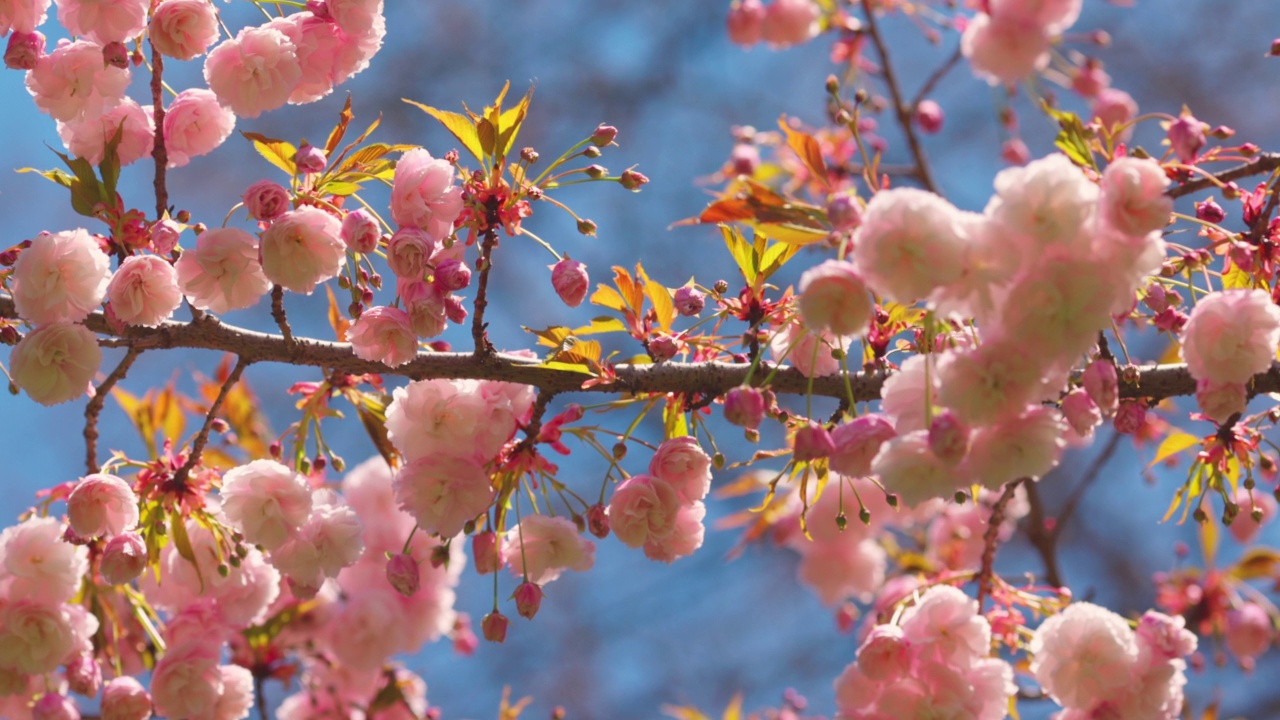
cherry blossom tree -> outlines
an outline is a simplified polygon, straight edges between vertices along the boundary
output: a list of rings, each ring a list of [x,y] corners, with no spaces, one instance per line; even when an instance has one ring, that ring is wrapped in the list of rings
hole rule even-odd
[[[556,579],[595,568],[598,543],[617,541],[657,563],[677,563],[703,547],[710,497],[750,497],[754,509],[728,518],[746,544],[771,543],[799,555],[797,577],[855,638],[829,704],[836,718],[1001,718],[1039,711],[1061,719],[1185,717],[1185,691],[1211,646],[1248,672],[1271,645],[1280,615],[1270,592],[1280,554],[1254,541],[1276,511],[1280,314],[1273,256],[1280,236],[1280,155],[1196,118],[1194,107],[1140,110],[1093,53],[1110,35],[1078,26],[1083,0],[976,0],[964,3],[821,0],[735,0],[725,9],[726,36],[743,47],[830,43],[834,74],[810,79],[829,109],[818,125],[784,115],[773,130],[738,127],[707,207],[672,230],[716,237],[739,275],[666,286],[642,252],[607,274],[570,256],[577,240],[538,235],[533,218],[557,214],[588,240],[602,228],[575,208],[574,184],[641,192],[650,181],[640,168],[603,165],[626,131],[591,118],[568,149],[533,148],[520,135],[546,98],[504,83],[482,109],[405,100],[448,132],[448,145],[427,147],[387,134],[345,102],[318,143],[246,130],[243,123],[288,106],[315,103],[372,66],[399,9],[374,0],[244,3],[256,16],[198,0],[0,0],[5,59],[66,147],[12,182],[55,182],[67,206],[48,210],[47,229],[0,252],[0,327],[11,390],[43,406],[83,403],[83,475],[54,479],[0,535],[0,717],[25,718],[396,718],[441,717],[403,657],[444,638],[462,655],[507,638],[514,614],[534,621]],[[1181,564],[1156,577],[1156,608],[1131,618],[1079,597],[1060,569],[1061,536],[1102,467],[1095,466],[1061,507],[1049,506],[1039,487],[1070,447],[1086,447],[1104,432],[1106,458],[1124,435],[1186,471],[1164,518],[1197,525],[1204,566]],[[935,90],[968,74],[997,91],[1004,160],[981,211],[961,209],[942,193],[924,139],[950,129]],[[494,267],[515,267],[556,293],[561,323],[527,329],[527,347],[498,349],[489,331],[497,310]],[[220,217],[195,217],[169,188],[169,174],[211,153],[263,168]],[[216,353],[192,394],[162,383],[139,395],[121,385],[140,358],[187,349]],[[284,432],[271,431],[245,371],[268,363],[289,368],[296,405]],[[939,50],[937,69],[919,78],[900,74],[884,24],[908,21]],[[1019,129],[1019,114],[1051,120],[1056,152],[1033,159]],[[493,609],[474,621],[454,608],[460,584],[492,583]],[[1040,566],[996,571],[999,547],[1020,532],[1038,553]],[[118,409],[139,432],[131,447],[100,448],[101,418]],[[329,441],[356,417],[368,455],[349,465]],[[791,693],[755,718],[796,718],[816,710]],[[317,307],[327,307],[325,337],[294,331]],[[556,463],[576,453],[599,473],[569,478]],[[125,167],[153,179],[145,197],[123,190]],[[190,87],[170,87],[177,62],[203,69]],[[1245,550],[1227,565],[1216,555],[1227,534]],[[1136,339],[1165,348],[1156,358],[1129,352]],[[516,718],[526,705],[501,697],[499,717]],[[898,125],[901,148],[878,134],[879,122]],[[1155,126],[1159,143],[1140,145],[1134,130]],[[263,696],[270,683],[287,696],[272,710]],[[669,706],[672,717],[705,718],[697,708]]]

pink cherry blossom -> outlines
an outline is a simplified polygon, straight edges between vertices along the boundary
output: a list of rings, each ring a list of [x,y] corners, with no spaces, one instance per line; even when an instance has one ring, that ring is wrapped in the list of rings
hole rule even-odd
[[[704,499],[710,489],[712,477],[711,472],[711,459],[692,436],[684,436],[664,441],[657,450],[649,465],[649,474],[670,484],[680,495],[685,502],[692,502]]]
[[[403,227],[396,231],[387,243],[387,264],[397,277],[408,280],[422,280],[425,276],[430,259],[435,250],[435,240],[425,231],[415,227]]]
[[[1132,136],[1133,128],[1129,123],[1138,115],[1138,105],[1130,95],[1122,90],[1114,88],[1107,88],[1097,94],[1091,108],[1092,117],[1096,121],[1119,141],[1126,141]]]
[[[379,32],[379,27],[383,20],[383,0],[328,0],[326,4],[328,10],[334,21],[346,33],[353,35],[363,36]]]
[[[840,361],[833,356],[834,350],[847,351],[853,339],[849,337],[834,336],[828,332],[815,333],[806,330],[797,322],[791,322],[780,328],[771,340],[769,350],[776,359],[784,357],[798,370],[806,376],[820,376],[837,374],[841,369]]]
[[[827,330],[836,335],[855,336],[864,333],[871,318],[872,304],[866,288],[851,262],[836,260],[828,260],[806,271],[801,277],[799,287],[799,311],[806,325],[816,330]]]
[[[149,4],[146,0],[55,0],[58,7],[58,20],[72,35],[87,37],[100,43],[123,42],[140,34],[147,24],[147,15]]]
[[[382,306],[366,309],[348,331],[348,338],[356,355],[362,359],[384,363],[393,368],[415,359],[418,349],[418,341],[411,327],[408,313],[400,308]]]
[[[154,119],[149,108],[143,108],[130,98],[123,98],[119,104],[100,115],[87,114],[75,120],[58,123],[58,133],[64,144],[73,156],[86,159],[95,166],[102,163],[106,146],[118,133],[117,158],[121,166],[127,166],[151,154],[154,142]]]
[[[1027,23],[1042,27],[1049,35],[1058,34],[1072,26],[1079,17],[1082,6],[1082,0],[992,0],[990,6],[992,15],[1011,17]]]
[[[250,543],[258,544],[269,550],[279,547],[306,522],[312,508],[311,492],[303,478],[281,463],[271,460],[257,460],[232,469],[224,474],[221,487],[222,509],[233,526],[241,530]]]
[[[1183,330],[1181,353],[1193,378],[1223,383],[1246,383],[1256,374],[1266,371],[1274,361],[1280,340],[1280,310],[1265,291],[1236,289],[1212,293],[1198,300]]]
[[[870,600],[873,594],[884,582],[887,563],[887,553],[878,542],[857,532],[851,532],[826,541],[798,541],[794,547],[801,553],[801,560],[797,569],[797,578],[814,591],[823,604],[833,606],[850,598],[862,601]],[[828,494],[835,495],[834,489]]]
[[[1076,602],[1068,606],[1064,611],[1045,620],[1037,629],[1028,648],[1033,657],[1030,668],[1043,689],[1059,704],[1073,708],[1088,708],[1094,700],[1114,697],[1123,693],[1131,682],[1138,656],[1138,647],[1134,633],[1120,616],[1104,608],[1085,602]]]
[[[206,155],[222,145],[234,130],[236,118],[233,112],[220,104],[217,98],[211,91],[197,88],[185,90],[175,97],[166,111],[163,123],[169,168],[185,166],[191,158]],[[166,4],[175,1],[167,0]]]
[[[918,602],[904,612],[900,622],[905,637],[919,653],[924,653],[949,666],[962,668],[989,654],[991,642],[991,628],[986,618],[978,614],[977,602],[956,587],[941,584],[926,591]]]
[[[126,675],[112,679],[106,685],[103,691],[101,714],[102,720],[148,720],[152,713],[152,703],[149,693],[135,678]]]
[[[958,211],[945,200],[931,193],[911,188],[897,188],[877,193],[867,205],[861,224],[854,237],[853,263],[859,274],[875,290],[898,302],[909,304],[925,298],[937,288],[953,283],[962,275],[965,241]]]
[[[898,436],[886,442],[872,463],[872,471],[877,474],[886,490],[897,495],[904,506],[913,507],[931,498],[949,498],[964,485],[963,479],[956,470],[948,466],[933,454],[929,447],[928,431],[922,430]]]
[[[458,534],[466,523],[484,512],[494,500],[496,492],[491,485],[488,474],[474,460],[454,457],[433,457],[429,456],[412,461],[401,468],[394,480],[395,495],[401,509],[413,516],[423,532],[438,534],[446,538]]]
[[[86,476],[77,483],[67,500],[69,522],[73,531],[84,538],[94,538],[100,536],[114,536],[136,527],[139,518],[138,499],[128,483],[113,475],[99,473]]]
[[[46,54],[46,40],[43,33],[14,31],[9,37],[4,54],[4,63],[7,68],[21,70],[33,70],[40,58]],[[0,28],[4,21],[0,16]]]
[[[556,293],[565,304],[570,307],[578,307],[587,296],[590,286],[589,276],[585,264],[570,258],[566,256],[552,267],[552,285]]]
[[[1086,367],[1082,377],[1082,383],[1086,391],[1105,416],[1113,415],[1117,411],[1119,401],[1118,376],[1114,362],[1104,359],[1099,359],[1092,362]]]
[[[1082,389],[1075,389],[1064,396],[1061,402],[1061,411],[1078,439],[1084,440],[1092,437],[1095,429],[1102,422],[1102,413],[1086,391]]]
[[[7,582],[7,595],[9,599],[29,598],[44,603],[58,603],[67,601],[77,592],[83,575],[88,571],[88,552],[86,547],[72,545],[63,540],[64,526],[55,519],[46,517],[34,517],[22,523],[6,528],[0,535],[0,582]]]
[[[731,42],[744,47],[749,47],[763,40],[763,24],[766,13],[765,7],[760,0],[735,0],[726,17],[726,23],[728,36]]]
[[[37,27],[44,23],[46,18],[46,13],[51,4],[51,0],[0,0],[0,35],[6,34],[11,30],[16,33],[33,33]]]
[[[190,60],[206,52],[218,36],[217,18],[212,4],[205,0],[164,0],[156,6],[149,24],[149,38],[160,53],[181,60]]]
[[[903,362],[898,372],[891,375],[882,386],[882,397],[881,412],[892,420],[895,431],[900,434],[918,430],[927,430],[927,407],[938,404],[940,369],[927,368],[928,359],[923,355],[915,355]],[[940,389],[947,389],[944,383]],[[962,418],[969,419],[962,413]]]
[[[384,584],[378,588],[363,588],[351,596],[332,617],[325,632],[327,644],[338,661],[345,666],[357,669],[377,669],[400,648],[401,636],[407,617],[393,590]]]
[[[961,38],[962,53],[969,61],[975,75],[986,80],[992,85],[1016,83],[1048,66],[1050,55],[1050,40],[1043,27],[1006,14],[990,15],[979,13],[968,24]]]
[[[391,198],[391,211],[395,222],[402,226],[412,226],[425,231],[438,240],[442,240],[452,232],[452,226],[462,209],[462,199],[461,188],[454,184],[454,167],[444,160],[433,158],[427,150],[419,148],[405,152],[397,163]]]
[[[523,517],[519,524],[507,531],[502,547],[502,561],[514,576],[527,578],[528,582],[542,586],[555,580],[566,570],[585,572],[595,565],[595,545],[579,533],[574,523],[564,517],[552,517],[540,514],[533,514]]]
[[[1218,382],[1206,379],[1197,380],[1195,397],[1197,405],[1201,412],[1217,423],[1225,423],[1233,414],[1246,412],[1248,397],[1248,389],[1244,383]]]
[[[410,325],[415,335],[420,338],[429,338],[439,336],[448,325],[448,296],[437,285],[420,280],[401,280],[397,284],[400,298],[410,318]]]
[[[269,27],[278,30],[287,36],[297,49],[297,55],[301,70],[301,76],[289,98],[290,104],[303,104],[317,101],[331,93],[338,79],[337,62],[346,38],[340,28],[334,23],[315,17],[311,12],[300,12],[270,21]]]
[[[37,325],[61,322],[76,322],[84,319],[102,302],[111,275],[108,256],[101,249],[97,240],[83,228],[70,231],[39,234],[19,256],[14,268],[11,286],[17,312],[24,319]]]
[[[57,120],[67,122],[85,117],[100,116],[123,100],[130,76],[127,70],[104,64],[101,46],[86,39],[60,45],[53,52],[39,59],[35,67],[27,73],[26,86],[35,99],[37,107]]]
[[[857,652],[857,669],[869,679],[878,682],[893,680],[905,675],[910,670],[912,646],[899,625],[877,625],[872,630]]]
[[[852,477],[863,477],[871,474],[871,462],[884,443],[896,435],[892,425],[882,414],[865,414],[837,426],[830,432],[835,448],[829,459],[830,467],[833,471]]]
[[[32,714],[33,720],[80,720],[81,716],[75,701],[63,694],[54,692],[47,692],[39,698],[32,708]]]
[[[1065,446],[1066,423],[1057,409],[1034,405],[1021,415],[974,431],[964,469],[973,481],[993,490],[998,490],[1006,483],[1022,478],[1038,479],[1057,465]]]
[[[673,534],[681,505],[679,493],[667,482],[648,475],[636,475],[621,483],[616,487],[608,505],[608,515],[611,528],[616,537],[629,547],[640,547],[650,540],[659,540]]]
[[[730,390],[725,396],[725,419],[736,425],[751,429],[758,428],[765,416],[766,406],[764,395],[759,389],[747,385]]]
[[[282,216],[291,209],[291,196],[287,189],[275,182],[264,179],[251,184],[242,195],[242,200],[250,217],[263,222],[271,222]]]
[[[99,626],[98,620],[80,605],[48,604],[32,600],[14,600],[0,607],[0,667],[28,674],[41,674],[50,672],[71,659],[74,654],[88,649],[88,642]]]
[[[774,0],[765,8],[765,12],[761,25],[762,39],[774,49],[778,49],[797,44],[804,43],[818,34],[818,19],[821,13],[819,6],[812,0]]]
[[[1097,206],[1099,190],[1064,154],[1053,154],[1022,167],[1004,169],[997,175],[994,182],[996,194],[986,209],[986,214],[1012,231],[1009,238],[1031,258],[1042,248],[1054,245],[1081,248],[1088,237],[1084,232]]]
[[[318,284],[336,277],[346,262],[346,249],[339,237],[341,222],[331,214],[315,207],[303,207],[284,214],[262,233],[260,247],[263,272],[269,280],[293,292],[310,294]]]
[[[1233,498],[1241,510],[1228,529],[1234,538],[1244,546],[1253,542],[1263,525],[1268,524],[1277,514],[1277,501],[1271,493],[1264,491],[1239,488]]]
[[[381,238],[381,230],[375,217],[366,210],[361,209],[350,212],[344,217],[340,232],[341,238],[350,250],[357,253],[366,254],[372,253],[376,249]]]
[[[1256,603],[1246,602],[1239,607],[1227,612],[1225,642],[1227,649],[1238,658],[1253,658],[1262,654],[1272,645],[1275,635],[1273,620],[1262,606]]]
[[[362,525],[356,511],[342,501],[336,493],[330,490],[317,490],[312,493],[312,510],[304,525],[285,543],[271,553],[270,561],[289,578],[305,585],[318,587],[324,578],[336,578],[343,568],[351,566],[362,556],[364,549]]]
[[[1169,221],[1174,201],[1163,193],[1170,182],[1163,169],[1155,160],[1124,157],[1112,162],[1104,172],[1101,186],[1102,216],[1107,223],[1123,233],[1136,236],[1163,229]]]
[[[104,580],[109,584],[120,585],[127,583],[138,577],[146,567],[147,553],[145,542],[140,535],[134,532],[126,532],[113,537],[105,544],[99,568]]]
[[[125,259],[120,265],[107,288],[107,298],[117,318],[128,324],[154,327],[169,319],[182,302],[182,294],[177,283],[177,273],[173,266],[160,257],[153,255],[136,255]]]
[[[239,31],[235,38],[224,41],[208,54],[204,67],[205,80],[220,102],[242,118],[256,118],[264,112],[276,109],[284,105],[302,77],[302,69],[296,54],[297,48],[284,33],[270,27],[247,27]]]
[[[406,458],[412,460],[438,454],[471,456],[479,464],[489,462],[512,436],[517,426],[516,409],[508,396],[484,393],[484,386],[474,381],[431,380],[414,382],[393,392],[393,400],[387,411],[387,427],[391,441]]]
[[[60,322],[43,326],[26,335],[13,350],[10,356],[10,373],[14,383],[39,404],[50,406],[73,400],[85,394],[102,361],[102,353],[94,333],[81,325]]]
[[[267,278],[258,259],[258,240],[251,234],[235,228],[211,228],[201,233],[197,238],[195,247],[186,250],[175,264],[179,285],[189,302],[197,308],[219,313],[250,307],[271,289],[271,283]]]
[[[674,525],[671,533],[662,537],[650,536],[643,545],[643,550],[646,557],[657,562],[671,563],[678,559],[691,555],[703,544],[705,533],[704,519],[706,514],[705,504],[699,501],[689,504],[681,505],[676,514]]]
[[[197,637],[182,643],[170,644],[154,669],[151,680],[151,692],[156,712],[162,716],[179,718],[211,717],[224,690],[219,664],[219,647]]]

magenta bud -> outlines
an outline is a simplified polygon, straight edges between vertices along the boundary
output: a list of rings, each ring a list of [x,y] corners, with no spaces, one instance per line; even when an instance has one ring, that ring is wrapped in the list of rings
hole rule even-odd
[[[934,417],[930,425],[928,432],[929,447],[936,457],[947,465],[953,466],[963,460],[968,450],[970,434],[969,428],[953,413],[949,410],[943,410]]]
[[[674,306],[678,313],[683,316],[689,317],[698,315],[705,308],[705,294],[694,287],[684,286],[677,289],[674,295]]]
[[[1024,165],[1029,162],[1031,158],[1030,151],[1023,140],[1016,138],[1011,138],[1002,145],[1001,152],[1001,158],[1008,164],[1016,166]]]
[[[641,173],[628,169],[623,172],[619,179],[620,184],[625,188],[632,191],[638,191],[641,187],[649,182],[649,178]]]
[[[828,220],[838,232],[851,232],[859,227],[862,219],[862,209],[855,195],[851,193],[837,195],[830,200],[827,207]]]
[[[1109,416],[1116,412],[1118,400],[1118,376],[1115,365],[1111,360],[1099,359],[1092,362],[1085,370],[1082,377],[1082,383],[1086,391],[1104,416]]]
[[[590,142],[597,147],[603,147],[613,143],[618,133],[617,128],[606,124],[599,124],[590,139]]]
[[[936,134],[942,130],[945,118],[945,114],[938,103],[930,99],[924,99],[917,104],[915,114],[915,121],[922,131],[929,134]]]
[[[377,220],[369,211],[361,209],[349,212],[344,218],[341,226],[340,237],[346,246],[354,252],[362,254],[370,254],[377,248],[381,239],[381,230]]]
[[[389,559],[386,565],[386,576],[392,587],[401,595],[405,597],[411,597],[416,594],[420,586],[420,577],[418,563],[410,554],[396,554]]]
[[[126,532],[111,538],[105,545],[100,565],[100,571],[104,580],[111,585],[122,585],[138,577],[145,568],[147,560],[147,551],[145,543],[141,536],[134,532]]]
[[[434,274],[436,284],[443,292],[450,292],[460,290],[467,287],[470,282],[472,274],[471,270],[465,262],[450,258],[444,260],[437,265]]]
[[[650,339],[648,348],[655,361],[662,362],[670,359],[676,355],[682,348],[684,344],[680,339],[672,335],[664,333],[661,333]]]
[[[323,172],[327,165],[327,157],[323,151],[308,144],[304,144],[296,150],[293,160],[295,164],[300,172],[307,173],[316,173]]]
[[[499,560],[497,535],[492,531],[483,531],[472,536],[472,552],[474,565],[478,573],[482,575],[497,572],[501,564]]]
[[[32,70],[40,58],[44,56],[46,47],[45,37],[39,32],[26,33],[14,31],[9,38],[4,57],[6,67],[17,70]]]
[[[1126,400],[1119,404],[1114,420],[1114,426],[1117,431],[1124,434],[1134,434],[1142,428],[1146,420],[1146,409],[1138,402],[1134,400]]]
[[[1209,198],[1204,201],[1195,203],[1196,217],[1201,220],[1212,223],[1220,223],[1225,220],[1226,214],[1222,207],[1212,198]]]
[[[606,509],[602,504],[597,504],[588,509],[587,516],[587,522],[588,530],[596,537],[602,539],[606,538],[610,532],[610,524]]]
[[[101,688],[103,680],[101,668],[91,652],[83,652],[76,655],[66,664],[65,673],[69,688],[72,692],[92,698],[96,696]]]
[[[531,619],[538,613],[543,596],[543,590],[539,585],[526,581],[517,587],[513,595],[519,615],[527,619]]]
[[[766,413],[766,404],[763,392],[756,388],[748,386],[743,386],[730,390],[725,397],[725,419],[735,425],[750,429],[757,429],[762,422]]]
[[[117,41],[108,43],[102,48],[104,63],[104,67],[109,66],[121,69],[126,69],[130,66],[129,54],[127,49],[123,43]]]
[[[290,208],[290,195],[288,190],[272,181],[266,179],[253,183],[241,197],[251,218],[261,221],[268,222],[276,219],[288,212]]]
[[[835,450],[834,443],[828,431],[820,425],[811,421],[797,429],[794,438],[793,456],[798,461],[809,461],[830,456]]]
[[[1157,282],[1153,282],[1147,287],[1143,302],[1146,306],[1154,312],[1158,313],[1163,311],[1169,307],[1169,303],[1168,294],[1164,286]]]
[[[64,695],[50,692],[43,695],[31,709],[30,717],[34,720],[80,720],[81,716],[77,706],[72,699]]]
[[[306,9],[310,12],[317,18],[323,20],[332,20],[332,15],[325,0],[307,0]]]
[[[1198,159],[1200,150],[1204,147],[1206,141],[1205,126],[1193,116],[1185,113],[1171,123],[1167,130],[1167,135],[1170,145],[1182,163],[1193,163]]]
[[[509,620],[501,613],[495,610],[484,617],[482,621],[482,632],[485,639],[490,642],[501,643],[505,641]]]
[[[589,287],[589,278],[585,264],[571,259],[567,256],[552,267],[552,284],[557,294],[565,304],[571,307],[576,307],[581,304],[586,297]]]

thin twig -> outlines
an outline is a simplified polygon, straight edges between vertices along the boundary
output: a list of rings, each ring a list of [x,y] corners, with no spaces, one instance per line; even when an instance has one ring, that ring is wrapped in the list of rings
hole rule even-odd
[[[925,99],[948,73],[957,66],[963,57],[961,50],[958,46],[952,55],[928,77],[915,96],[911,100],[910,107],[913,111],[918,107],[919,103]]]
[[[242,356],[237,358],[237,362],[227,377],[221,385],[218,394],[207,411],[203,425],[193,441],[186,462],[175,472],[174,481],[179,486],[185,481],[194,467],[199,463],[218,413],[231,389],[238,381],[250,362]]]
[[[860,0],[866,19],[867,31],[880,57],[883,76],[889,92],[899,124],[902,128],[915,164],[919,172],[918,178],[923,186],[931,192],[938,193],[924,150],[913,126],[912,117],[913,106],[908,106],[902,96],[901,89],[891,63],[887,48],[880,34],[870,0]]]
[[[292,349],[296,347],[296,343],[291,330],[283,304],[283,287],[278,284],[273,285],[271,293],[271,316],[281,330],[283,339],[286,345]]]
[[[1025,490],[1029,506],[1029,512],[1026,522],[1028,540],[1040,555],[1044,568],[1045,582],[1056,589],[1064,586],[1056,552],[1056,537],[1048,526],[1037,482],[1027,483]]]
[[[492,251],[497,240],[497,229],[491,220],[489,227],[484,232],[480,250],[479,277],[476,296],[474,302],[474,315],[472,321],[472,334],[474,346],[474,353],[476,357],[490,357],[494,352],[494,348],[487,338],[484,317],[488,302],[487,297],[487,289],[492,260]]]
[[[163,99],[163,63],[162,54],[157,51],[152,40],[148,38],[152,60],[152,72],[150,86],[153,104],[154,130],[154,142],[152,155],[155,167],[153,184],[156,203],[156,220],[161,219],[168,210],[168,195],[166,181],[166,175],[168,159],[167,150],[164,139],[164,125],[165,113]]]
[[[100,469],[97,459],[97,440],[99,436],[97,424],[108,394],[119,381],[123,379],[138,356],[143,352],[142,348],[130,347],[121,361],[96,389],[94,394],[85,407],[85,427],[83,433],[86,446],[86,466],[88,475],[97,473]]]
[[[544,415],[550,402],[557,393],[553,391],[540,390],[536,396],[529,421],[524,428],[525,436],[517,445],[512,453],[513,457],[533,447],[538,441]]]
[[[977,578],[978,584],[977,599],[979,611],[981,614],[985,598],[991,594],[995,555],[999,544],[999,530],[1004,518],[1006,508],[1013,498],[1019,485],[1026,484],[1026,477],[1005,484],[1003,492],[992,508],[987,521],[987,528],[984,534],[984,542],[980,573]]]
[[[253,674],[255,694],[255,703],[260,720],[268,720],[268,713],[264,690],[265,683],[263,674],[255,671]]]
[[[1209,178],[1204,177],[1181,184],[1167,190],[1165,194],[1170,197],[1177,198],[1207,189],[1214,188],[1221,184],[1256,175],[1272,172],[1280,168],[1280,153],[1263,153],[1248,163],[1214,174]]]

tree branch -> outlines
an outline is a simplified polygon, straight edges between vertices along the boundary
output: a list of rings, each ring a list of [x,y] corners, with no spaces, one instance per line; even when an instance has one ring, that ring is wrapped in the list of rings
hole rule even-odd
[[[153,184],[156,202],[156,220],[163,218],[168,208],[168,195],[166,183],[166,175],[168,159],[167,150],[164,139],[164,125],[165,113],[163,99],[163,63],[162,54],[156,50],[153,42],[147,38],[151,49],[152,71],[150,85],[153,104],[154,130],[154,142],[152,154],[155,167]]]
[[[1250,162],[1215,174],[1210,178],[1204,177],[1178,185],[1166,191],[1166,195],[1173,198],[1177,198],[1207,189],[1216,187],[1220,184],[1256,175],[1272,172],[1280,168],[1280,153],[1263,153]]]
[[[984,599],[990,595],[994,568],[995,555],[999,544],[999,528],[1003,522],[1006,508],[1013,498],[1019,485],[1027,485],[1026,477],[1005,484],[1003,492],[994,505],[987,520],[980,571],[977,578],[978,585],[977,598],[979,613],[982,612]]]
[[[98,437],[97,422],[107,397],[111,390],[126,374],[143,349],[135,347],[129,347],[123,359],[96,389],[94,395],[87,404],[85,410],[85,427],[83,432],[86,448],[86,462],[87,474],[97,473],[100,469],[97,459],[97,449],[96,445]]]
[[[230,390],[237,382],[250,363],[242,356],[237,358],[237,362],[221,386],[218,394],[208,409],[203,425],[192,443],[187,460],[174,474],[174,482],[179,485],[185,482],[191,471],[199,462],[217,416]]]
[[[883,74],[894,108],[899,123],[904,133],[918,172],[918,178],[924,187],[931,192],[938,193],[925,153],[913,126],[912,119],[913,106],[908,106],[904,99],[885,44],[880,34],[870,0],[860,0],[866,19],[867,31],[880,57]]]

